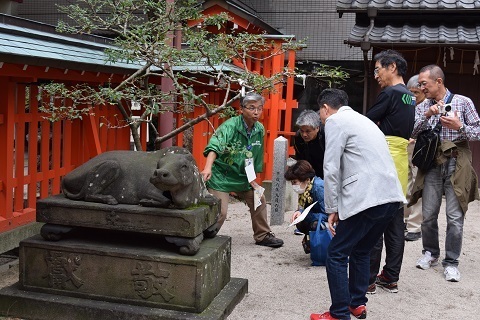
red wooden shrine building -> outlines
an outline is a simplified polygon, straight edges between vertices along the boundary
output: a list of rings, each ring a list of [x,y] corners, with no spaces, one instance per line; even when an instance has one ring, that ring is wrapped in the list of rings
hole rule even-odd
[[[18,241],[38,232],[39,225],[35,223],[35,207],[37,199],[60,193],[61,178],[67,173],[96,155],[109,150],[130,150],[130,128],[109,128],[99,124],[103,121],[116,122],[119,112],[113,107],[95,106],[94,113],[80,120],[49,122],[38,109],[38,85],[45,82],[54,81],[70,84],[82,83],[99,84],[107,82],[118,83],[136,70],[136,66],[118,63],[111,65],[105,63],[103,52],[109,45],[108,39],[90,36],[71,36],[57,34],[51,26],[0,14],[0,151],[0,239],[0,253],[18,246]],[[265,170],[260,179],[271,179],[273,163],[273,142],[279,136],[291,137],[292,110],[298,106],[293,97],[293,79],[287,79],[286,84],[278,85],[275,92],[268,95],[262,121],[267,131],[265,142]],[[207,1],[204,6],[206,14],[228,11],[233,23],[247,32],[256,33],[267,32],[277,48],[283,44],[285,37],[250,13],[233,6],[227,1]],[[292,52],[269,58],[260,63],[249,61],[249,66],[252,70],[268,76],[287,67],[294,69],[296,53]],[[194,127],[192,152],[200,168],[204,166],[203,150],[213,130],[205,120]],[[221,100],[221,92],[208,92],[209,104]],[[147,142],[147,127],[145,123],[140,129],[140,133],[144,150]],[[210,120],[216,128],[222,122],[217,116]],[[182,145],[183,138],[180,134],[175,140],[177,145]],[[71,102],[55,99],[54,103],[67,105]],[[199,107],[191,116],[197,116],[204,112]],[[176,124],[181,125],[181,119],[177,118]]]

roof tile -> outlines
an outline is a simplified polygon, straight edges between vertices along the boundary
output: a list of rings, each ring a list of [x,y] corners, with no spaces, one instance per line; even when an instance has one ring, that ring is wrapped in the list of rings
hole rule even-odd
[[[365,10],[370,7],[374,7],[380,10],[393,10],[418,9],[441,10],[455,10],[459,9],[463,10],[468,9],[480,9],[480,0],[462,0],[458,1],[454,0],[337,0],[337,11],[354,11]]]
[[[369,41],[373,43],[402,43],[417,44],[428,43],[451,44],[473,44],[478,45],[480,42],[480,25],[471,28],[460,25],[453,27],[449,27],[442,25],[437,27],[425,26],[411,26],[407,25],[399,27],[390,25],[380,27],[375,26],[372,30],[369,36]],[[348,42],[352,44],[357,44],[363,41],[369,27],[363,26],[355,25],[349,34]]]

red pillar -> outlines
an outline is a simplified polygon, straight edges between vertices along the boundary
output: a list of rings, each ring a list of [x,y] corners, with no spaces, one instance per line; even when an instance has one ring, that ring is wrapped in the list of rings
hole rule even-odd
[[[0,84],[3,93],[0,96],[0,138],[0,149],[4,151],[0,155],[0,231],[5,231],[10,229],[9,224],[13,214],[13,187],[13,166],[14,134],[14,115],[15,87],[14,83],[10,82],[7,77],[0,77]]]

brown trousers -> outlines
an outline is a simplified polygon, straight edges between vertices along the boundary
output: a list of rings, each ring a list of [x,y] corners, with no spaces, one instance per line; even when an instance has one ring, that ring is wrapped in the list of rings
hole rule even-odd
[[[264,196],[262,196],[261,201],[261,205],[254,211],[254,191],[252,190],[242,192],[235,192],[240,199],[246,203],[250,210],[252,224],[252,228],[254,233],[253,237],[256,242],[262,241],[267,234],[271,231],[267,219],[267,210],[266,201]],[[221,211],[220,216],[217,223],[218,225],[218,229],[220,229],[226,219],[228,210],[229,196],[229,192],[223,192],[208,188],[208,191],[219,199],[221,200]]]

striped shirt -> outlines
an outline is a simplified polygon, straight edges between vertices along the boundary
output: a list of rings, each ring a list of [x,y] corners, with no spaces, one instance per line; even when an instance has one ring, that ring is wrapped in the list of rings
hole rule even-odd
[[[457,94],[455,94],[451,102],[452,107],[451,111],[452,115],[455,110],[459,118],[465,129],[462,134],[455,130],[444,127],[443,126],[440,132],[440,137],[441,141],[446,140],[454,142],[455,141],[470,140],[468,141],[480,140],[480,118],[472,101],[470,98]],[[434,115],[427,119],[425,113],[432,105],[436,104],[436,101],[432,99],[427,99],[415,107],[415,124],[412,136],[416,138],[418,133],[429,128],[433,128],[440,120],[440,114]],[[442,101],[446,101],[452,94],[448,89]]]

